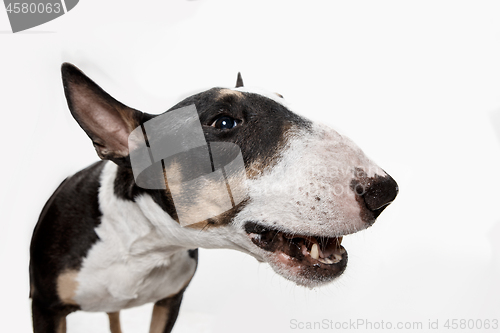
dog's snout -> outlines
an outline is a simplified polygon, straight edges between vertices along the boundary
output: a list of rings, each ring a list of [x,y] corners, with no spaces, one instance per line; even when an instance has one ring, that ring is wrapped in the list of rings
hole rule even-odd
[[[397,195],[399,190],[398,185],[394,179],[388,175],[387,176],[374,178],[368,185],[366,189],[362,195],[367,208],[378,216],[382,211],[386,207],[395,199]]]

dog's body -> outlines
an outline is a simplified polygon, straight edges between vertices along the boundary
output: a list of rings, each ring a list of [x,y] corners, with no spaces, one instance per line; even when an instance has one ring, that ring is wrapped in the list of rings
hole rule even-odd
[[[45,205],[34,233],[31,246],[30,274],[34,332],[65,332],[65,315],[76,310],[108,312],[113,333],[120,332],[118,312],[122,309],[155,302],[150,332],[170,332],[176,319],[183,293],[195,272],[198,258],[197,248],[227,248],[242,251],[270,264],[278,273],[299,284],[311,287],[328,282],[344,271],[348,255],[340,244],[342,236],[368,227],[397,194],[397,185],[385,172],[374,164],[351,142],[330,129],[313,123],[291,112],[279,95],[245,90],[239,77],[236,89],[215,88],[188,98],[170,110],[195,104],[207,142],[230,142],[239,146],[245,163],[247,193],[243,201],[224,213],[184,227],[180,225],[170,190],[143,189],[136,184],[130,163],[130,150],[126,140],[132,130],[155,117],[129,108],[115,100],[72,65],[64,64],[63,79],[69,107],[73,115],[92,140],[100,157],[105,160],[96,163],[64,181]],[[193,210],[212,209],[197,202],[191,202]],[[174,165],[163,165],[164,174]]]

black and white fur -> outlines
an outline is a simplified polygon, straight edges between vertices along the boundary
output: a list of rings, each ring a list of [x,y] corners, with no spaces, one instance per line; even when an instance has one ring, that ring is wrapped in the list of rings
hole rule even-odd
[[[397,184],[353,143],[330,128],[312,122],[292,112],[279,94],[244,88],[240,75],[235,89],[216,88],[191,96],[169,110],[195,103],[207,142],[223,141],[235,143],[240,147],[246,168],[248,194],[244,201],[228,212],[187,227],[180,227],[170,193],[166,190],[146,190],[136,186],[131,169],[127,139],[132,130],[156,116],[132,109],[114,99],[71,64],[62,64],[62,74],[65,92],[71,113],[93,142],[99,156],[103,159],[65,180],[46,203],[35,228],[31,245],[30,271],[33,324],[35,333],[66,332],[65,316],[75,310],[108,312],[110,319],[110,328],[113,333],[121,332],[118,313],[122,309],[155,302],[150,332],[170,332],[176,319],[183,293],[197,269],[197,247],[234,249],[250,254],[260,261],[269,263],[279,274],[301,285],[313,287],[330,281],[343,272],[347,262],[347,253],[340,244],[341,237],[368,227],[397,194]],[[234,128],[220,128],[218,122],[223,117],[234,120]],[[314,245],[320,249],[320,255],[312,255]],[[193,202],[193,209],[205,209]]]

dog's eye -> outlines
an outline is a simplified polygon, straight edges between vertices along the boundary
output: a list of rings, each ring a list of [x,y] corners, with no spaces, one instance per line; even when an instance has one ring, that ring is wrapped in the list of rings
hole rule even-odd
[[[221,116],[214,121],[211,126],[215,127],[215,128],[224,130],[228,129],[232,129],[238,125],[238,121],[235,119],[231,117],[227,116]]]

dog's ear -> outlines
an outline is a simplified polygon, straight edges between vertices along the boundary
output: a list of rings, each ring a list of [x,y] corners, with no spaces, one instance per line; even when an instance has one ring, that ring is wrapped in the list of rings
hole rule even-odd
[[[236,86],[236,88],[242,87],[244,86],[242,77],[240,72],[238,72]]]
[[[120,164],[129,155],[128,138],[131,131],[141,124],[143,113],[128,107],[116,100],[102,89],[75,66],[65,62],[61,67],[63,84],[66,97],[69,108],[73,116],[91,139],[98,154],[101,159],[110,159]]]

